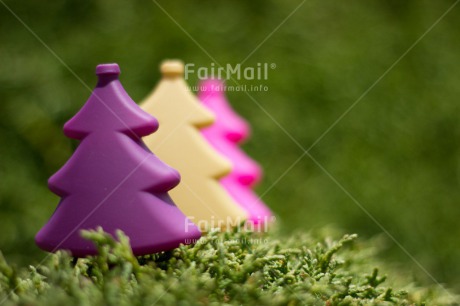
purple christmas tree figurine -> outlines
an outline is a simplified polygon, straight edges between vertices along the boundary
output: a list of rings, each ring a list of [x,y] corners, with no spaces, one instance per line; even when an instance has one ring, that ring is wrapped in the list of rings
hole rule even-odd
[[[117,64],[106,64],[97,66],[96,70],[99,80],[97,85],[88,101],[76,115],[64,125],[64,132],[67,137],[81,140],[80,144],[71,158],[58,172],[49,179],[49,189],[62,198],[50,221],[36,234],[36,242],[39,247],[51,253],[61,249],[69,250],[76,258],[98,253],[93,243],[80,237],[80,231],[84,229],[95,229],[99,226],[115,237],[115,231],[122,230],[129,238],[134,255],[143,255],[172,249],[200,238],[201,233],[176,206],[168,195],[168,191],[178,185],[180,178],[178,172],[165,164],[147,149],[140,138],[156,131],[158,127],[157,120],[141,110],[125,91],[118,78],[120,71]]]

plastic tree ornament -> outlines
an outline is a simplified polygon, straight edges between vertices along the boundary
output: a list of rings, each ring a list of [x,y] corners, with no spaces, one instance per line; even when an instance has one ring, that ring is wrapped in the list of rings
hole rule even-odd
[[[168,192],[179,183],[180,177],[177,171],[165,164],[146,148],[141,138],[156,131],[158,127],[157,120],[140,109],[124,90],[118,78],[120,71],[117,64],[102,64],[95,69],[99,79],[97,85],[89,99],[79,112],[64,125],[64,133],[67,137],[80,140],[80,144],[68,162],[55,174],[49,180],[49,189],[62,198],[50,221],[36,234],[36,242],[39,247],[52,253],[60,249],[69,250],[76,258],[98,253],[92,242],[84,240],[80,235],[81,230],[101,228],[115,237],[116,230],[122,230],[129,238],[134,255],[143,255],[173,249],[182,243],[186,244],[199,238],[201,234],[197,227],[191,226],[190,222],[169,197]]]
[[[191,92],[183,78],[184,66],[182,62],[173,60],[164,62],[161,66],[162,79],[156,88],[145,100],[141,105],[143,109],[157,118],[160,123],[160,130],[155,134],[145,138],[146,145],[157,153],[159,157],[179,171],[182,177],[182,182],[178,187],[171,191],[171,196],[183,212],[205,232],[215,227],[224,230],[240,224],[248,217],[246,211],[239,206],[218,181],[231,171],[231,163],[221,155],[209,144],[199,130],[213,123],[214,117]]]
[[[259,182],[262,176],[262,171],[259,165],[253,160],[239,147],[243,142],[249,138],[250,130],[249,124],[232,109],[225,96],[224,89],[224,83],[219,80],[211,79],[202,82],[199,87],[200,91],[198,97],[207,108],[213,112],[216,117],[216,122],[212,125],[202,130],[202,132],[208,141],[220,152],[224,155],[232,162],[233,170],[229,175],[221,179],[221,183],[240,205],[248,212],[249,216],[248,221],[260,225],[271,221],[272,214],[270,210],[253,191],[253,187]]]

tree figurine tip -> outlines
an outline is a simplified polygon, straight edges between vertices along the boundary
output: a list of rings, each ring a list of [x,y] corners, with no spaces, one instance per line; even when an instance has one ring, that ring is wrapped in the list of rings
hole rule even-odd
[[[120,74],[120,69],[118,64],[114,63],[109,63],[111,64],[103,64],[97,65],[96,70],[96,75],[100,76],[105,75],[111,74],[118,75]]]
[[[164,77],[173,77],[182,76],[184,72],[184,64],[182,61],[178,60],[166,60],[162,62],[160,69],[163,76]]]

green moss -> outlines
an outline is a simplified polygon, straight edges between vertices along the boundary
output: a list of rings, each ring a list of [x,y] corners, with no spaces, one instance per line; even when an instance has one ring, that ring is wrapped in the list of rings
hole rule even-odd
[[[183,246],[169,252],[136,258],[131,252],[128,239],[120,232],[117,243],[107,233],[99,232],[83,232],[84,237],[95,242],[99,249],[99,256],[86,259],[74,259],[64,252],[48,256],[42,265],[16,269],[7,264],[4,258],[0,256],[0,304],[5,305],[222,305],[365,305],[454,304],[455,297],[438,287],[426,288],[417,287],[410,280],[400,277],[403,273],[386,268],[373,257],[375,250],[356,241],[356,235],[346,235],[340,240],[301,234],[285,237],[272,233],[264,236],[248,233],[210,233],[193,246]],[[380,272],[379,267],[393,274],[390,282]]]

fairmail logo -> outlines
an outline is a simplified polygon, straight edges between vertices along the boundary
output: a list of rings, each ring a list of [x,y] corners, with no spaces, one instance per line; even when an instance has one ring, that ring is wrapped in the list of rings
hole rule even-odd
[[[206,232],[212,231],[231,232],[252,232],[265,233],[269,231],[270,225],[274,224],[276,220],[276,216],[259,216],[254,220],[250,222],[246,222],[245,218],[239,217],[228,217],[223,219],[212,216],[209,220],[198,219],[193,216],[189,216],[185,219],[184,228],[185,232],[188,232],[193,229],[197,226],[198,227]]]
[[[214,63],[211,63],[210,67],[198,67],[193,63],[187,63],[185,66],[184,76],[187,81],[190,76],[196,74],[198,79],[202,80],[210,78],[233,80],[268,80],[269,75],[269,71],[276,68],[276,63],[257,63],[256,66],[248,66],[244,67],[240,64],[227,64],[223,66],[219,66]]]

